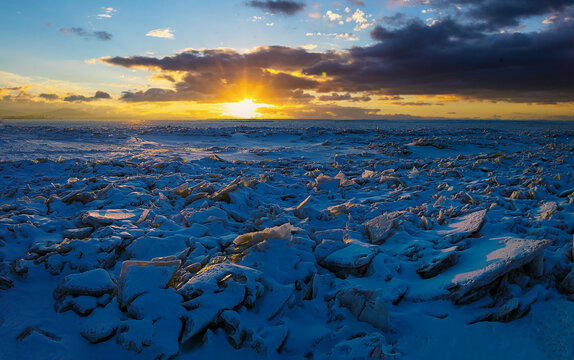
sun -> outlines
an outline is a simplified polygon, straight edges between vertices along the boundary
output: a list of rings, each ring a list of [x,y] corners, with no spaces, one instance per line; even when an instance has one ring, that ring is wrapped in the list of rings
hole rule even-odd
[[[233,103],[223,103],[223,116],[230,116],[236,118],[249,119],[256,118],[262,115],[256,110],[263,107],[274,107],[274,105],[265,104],[261,103],[257,103],[252,99],[243,99],[242,101]]]

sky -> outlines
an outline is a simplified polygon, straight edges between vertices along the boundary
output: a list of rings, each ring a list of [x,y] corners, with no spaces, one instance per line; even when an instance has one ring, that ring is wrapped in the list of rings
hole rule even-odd
[[[292,118],[305,119],[510,119],[574,120],[574,0],[344,0],[336,1],[280,0],[172,0],[156,1],[14,0],[0,6],[0,116],[35,114],[67,118],[148,119]]]

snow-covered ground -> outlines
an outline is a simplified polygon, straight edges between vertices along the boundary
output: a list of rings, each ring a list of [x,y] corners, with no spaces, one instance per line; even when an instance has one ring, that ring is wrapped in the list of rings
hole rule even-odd
[[[376,122],[341,122],[61,123],[4,121],[0,136],[0,359],[207,359],[355,359],[574,359],[574,123]]]

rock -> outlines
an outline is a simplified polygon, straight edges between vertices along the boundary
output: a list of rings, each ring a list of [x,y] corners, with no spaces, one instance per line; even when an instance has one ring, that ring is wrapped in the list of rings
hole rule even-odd
[[[127,260],[122,263],[122,267],[118,284],[118,292],[117,297],[120,308],[126,308],[136,297],[159,288],[167,288],[173,280],[175,272],[181,264],[181,260],[157,261],[147,261]]]
[[[184,284],[178,286],[178,293],[188,301],[183,305],[189,310],[184,317],[185,323],[181,343],[186,341],[217,320],[219,314],[225,310],[235,309],[239,304],[251,308],[257,299],[263,294],[262,273],[254,269],[239,265],[224,262],[206,266]]]
[[[392,345],[388,344],[384,336],[378,333],[370,333],[365,335],[341,342],[326,354],[326,359],[380,359],[393,358],[398,355],[394,351]]]
[[[441,273],[445,270],[451,267],[456,264],[458,259],[458,254],[455,251],[442,253],[435,257],[428,263],[423,266],[416,271],[419,276],[424,279],[428,279],[433,277]]]
[[[379,245],[385,242],[392,234],[396,219],[400,217],[401,213],[397,212],[393,212],[389,213],[386,213],[378,216],[365,223],[364,227],[369,240],[372,244]]]
[[[360,321],[366,322],[384,331],[390,331],[390,320],[388,312],[379,293],[380,290],[363,290],[356,287],[352,288],[344,289],[339,291],[336,296],[341,306],[346,308]]]
[[[82,296],[87,296],[98,297],[107,294],[113,294],[116,288],[116,284],[105,269],[94,269],[83,273],[75,274],[71,274],[63,278],[59,283],[53,294],[53,295],[56,300],[60,300],[67,296],[71,296],[75,297]]]
[[[503,238],[483,239],[472,246],[472,248],[465,250],[467,256],[475,260],[463,263],[459,268],[459,272],[452,278],[451,283],[448,288],[451,293],[451,298],[457,303],[462,303],[474,299],[475,295],[480,294],[479,289],[488,285],[505,274],[513,270],[521,267],[531,262],[541,255],[542,251],[552,243],[547,240],[530,240],[511,237],[501,237]],[[476,259],[484,259],[481,261],[476,261]],[[452,269],[457,269],[458,265]]]
[[[63,233],[63,237],[65,238],[72,239],[84,239],[90,236],[90,235],[93,231],[93,227],[81,227],[83,228],[65,230]]]
[[[442,227],[437,233],[445,238],[445,240],[449,241],[454,244],[472,235],[480,230],[484,223],[487,210],[480,210],[475,212],[455,218],[448,224]]]

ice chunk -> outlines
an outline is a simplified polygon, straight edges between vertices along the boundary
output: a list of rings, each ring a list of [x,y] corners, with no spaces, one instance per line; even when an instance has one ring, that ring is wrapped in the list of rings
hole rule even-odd
[[[83,273],[75,274],[71,274],[63,278],[58,285],[53,294],[55,299],[59,300],[66,296],[89,296],[98,297],[105,294],[111,294],[116,290],[116,285],[106,270],[102,269],[94,269]]]
[[[277,239],[282,239],[290,241],[292,238],[292,231],[297,230],[289,223],[282,224],[284,225],[264,229],[263,231],[253,232],[241,235],[235,238],[233,242],[235,251],[240,251],[246,248],[254,245],[265,240],[270,238]]]
[[[487,210],[481,210],[455,218],[447,225],[437,231],[437,233],[452,243],[456,243],[467,237],[468,237],[480,230],[484,223]]]
[[[241,304],[248,307],[254,306],[255,300],[263,294],[262,273],[254,269],[239,265],[224,262],[207,265],[194,276],[184,284],[178,287],[178,293],[188,300],[184,305],[189,311],[184,315],[185,324],[181,341],[185,342],[214,322],[222,311],[232,309]]]
[[[564,293],[567,294],[574,294],[574,269],[560,282],[559,286],[559,290]]]
[[[546,202],[542,204],[538,210],[538,215],[539,213],[538,219],[541,220],[549,220],[557,210],[558,208],[557,203],[555,202]]]
[[[431,278],[441,273],[445,270],[451,267],[457,263],[458,258],[458,254],[452,250],[451,252],[447,252],[441,253],[435,257],[428,263],[423,266],[416,271],[421,278],[426,279]]]
[[[118,283],[118,301],[120,308],[125,308],[137,297],[145,293],[158,288],[165,288],[170,284],[175,272],[181,264],[181,260],[155,261],[146,261],[128,260],[123,262],[120,277]]]
[[[468,257],[464,259],[466,263],[461,267],[454,267],[453,270],[459,269],[459,273],[452,278],[449,289],[452,293],[451,297],[456,302],[463,302],[464,298],[481,288],[488,285],[501,276],[513,270],[523,266],[529,263],[539,256],[541,256],[542,251],[552,243],[547,240],[532,240],[509,237],[501,237],[503,238],[484,239],[476,244],[470,249],[466,250]]]
[[[384,331],[390,331],[390,320],[388,310],[387,310],[379,293],[381,290],[364,290],[356,287],[340,290],[337,294],[337,298],[341,306],[346,308],[360,321],[366,322]]]
[[[115,222],[122,221],[128,221],[135,222],[139,219],[143,212],[142,209],[127,210],[129,209],[108,209],[106,210],[94,210],[88,211],[82,215],[81,220],[82,224],[90,225],[97,228],[98,227],[110,225]]]
[[[126,249],[126,253],[129,258],[141,260],[150,260],[156,257],[160,257],[172,255],[176,255],[187,248],[186,237],[181,235],[174,235],[161,238],[157,237],[144,237],[134,240]]]
[[[381,334],[372,332],[359,337],[353,337],[353,338],[339,343],[330,351],[326,355],[326,359],[385,359],[397,356],[393,349],[392,345],[388,344],[384,336]]]
[[[84,239],[88,237],[93,231],[93,227],[81,227],[83,228],[65,230],[63,233],[63,237],[65,238],[72,239]]]
[[[368,238],[371,243],[378,245],[383,243],[392,235],[393,229],[395,225],[395,220],[401,216],[401,212],[392,212],[390,213],[386,213],[378,216],[365,223],[364,227]]]
[[[378,248],[372,245],[359,242],[360,241],[351,241],[346,246],[331,253],[323,259],[320,263],[323,266],[334,272],[337,272],[359,274],[364,272],[376,253],[378,252]]]
[[[104,309],[100,308],[95,310],[82,326],[80,333],[82,337],[83,337],[91,343],[94,344],[106,341],[115,335],[115,334],[120,322],[119,318],[109,313],[108,308]]]

